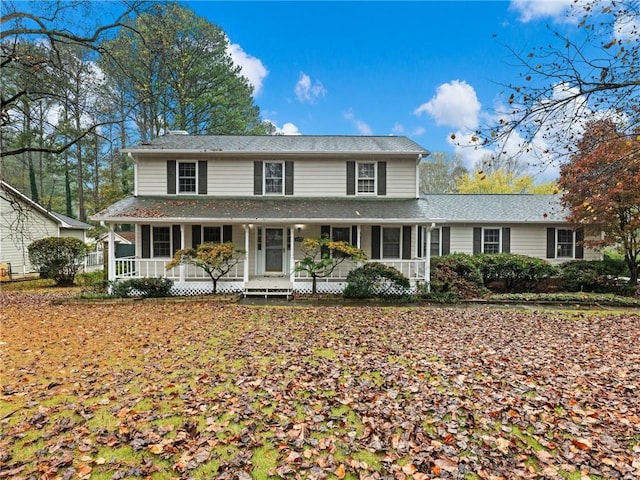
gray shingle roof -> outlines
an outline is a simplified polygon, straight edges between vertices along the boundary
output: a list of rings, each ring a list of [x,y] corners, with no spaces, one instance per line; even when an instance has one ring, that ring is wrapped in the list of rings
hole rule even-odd
[[[138,221],[189,222],[228,222],[255,223],[272,221],[297,223],[331,221],[340,222],[377,223],[426,222],[447,223],[536,223],[563,222],[564,218],[558,196],[548,195],[428,195],[418,199],[390,199],[273,197],[237,198],[194,196],[166,197],[130,197],[114,204],[94,216],[94,220],[117,221],[123,223],[134,223]]]
[[[417,154],[427,155],[428,151],[421,146],[406,137],[398,136],[311,136],[272,135],[254,136],[224,135],[187,135],[171,134],[156,138],[150,142],[141,144],[124,150],[126,152],[139,152],[164,150],[175,151],[184,151],[232,153],[358,153]]]
[[[444,218],[450,223],[472,223],[495,222],[509,223],[536,222],[565,222],[567,214],[560,202],[560,195],[501,194],[432,194],[422,196],[423,208],[430,216]]]

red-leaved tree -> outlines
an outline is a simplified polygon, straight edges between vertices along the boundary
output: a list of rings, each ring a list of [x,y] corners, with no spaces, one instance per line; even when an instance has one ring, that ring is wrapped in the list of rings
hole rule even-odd
[[[584,240],[585,245],[595,247],[613,246],[619,249],[624,256],[630,272],[630,283],[637,284],[640,258],[640,132],[636,132],[633,136],[625,136],[611,119],[593,121],[588,125],[582,138],[577,144],[577,153],[561,168],[559,186],[564,191],[562,202],[570,211],[569,221],[587,227],[592,226],[604,232],[604,237]]]

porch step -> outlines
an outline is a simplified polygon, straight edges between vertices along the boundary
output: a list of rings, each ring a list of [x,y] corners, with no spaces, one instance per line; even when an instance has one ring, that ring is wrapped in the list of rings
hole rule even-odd
[[[244,296],[261,296],[265,298],[272,297],[286,297],[288,300],[293,294],[293,287],[290,281],[278,278],[279,279],[258,279],[250,280],[245,286],[243,292]]]
[[[263,296],[264,298],[273,297],[286,297],[288,300],[292,295],[294,291],[290,288],[266,288],[256,287],[252,288],[246,287],[243,293],[245,297],[250,296]]]

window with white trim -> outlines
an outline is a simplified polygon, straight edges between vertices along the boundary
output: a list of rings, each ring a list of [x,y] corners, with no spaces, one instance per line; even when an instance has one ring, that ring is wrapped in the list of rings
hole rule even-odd
[[[222,243],[222,234],[220,226],[202,226],[202,243]]]
[[[376,162],[358,162],[356,172],[357,179],[356,180],[358,194],[376,194]]]
[[[482,243],[482,252],[486,254],[500,253],[501,249],[501,228],[483,228]]]
[[[171,257],[171,227],[153,227],[152,238],[152,243],[153,257]]]
[[[331,237],[332,241],[343,241],[351,244],[351,227],[331,227]],[[335,257],[345,257],[348,255],[342,252],[334,251],[331,254]]]
[[[441,256],[441,227],[432,228],[431,232],[429,249],[430,247],[430,257],[436,257]],[[425,236],[425,242],[426,240],[426,234]],[[425,250],[426,252],[426,247]]]
[[[570,229],[562,229],[558,228],[556,231],[556,251],[557,253],[556,258],[574,258],[574,248],[575,242],[574,231]]]
[[[401,227],[383,227],[382,232],[382,258],[401,258]]]
[[[177,181],[177,193],[197,193],[197,162],[178,162]]]
[[[284,180],[284,164],[281,162],[264,162],[264,194],[281,195],[283,194]]]

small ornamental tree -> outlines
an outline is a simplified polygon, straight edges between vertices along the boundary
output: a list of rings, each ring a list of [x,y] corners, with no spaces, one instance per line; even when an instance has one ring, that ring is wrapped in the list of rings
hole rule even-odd
[[[345,241],[334,241],[324,237],[316,238],[312,237],[308,237],[303,240],[304,257],[296,264],[295,270],[307,272],[312,277],[312,292],[314,295],[317,291],[317,279],[330,276],[339,265],[348,260],[356,262],[367,260],[367,256],[363,250]]]
[[[569,219],[572,223],[604,232],[604,237],[595,237],[584,240],[584,245],[599,248],[611,246],[619,249],[625,258],[630,274],[630,284],[635,285],[638,280],[640,257],[640,177],[640,131],[625,138],[613,121],[607,119],[593,122],[588,125],[582,139],[577,143],[578,152],[571,157],[571,161],[561,167],[559,185],[564,192],[562,202],[570,211]]]
[[[175,253],[172,261],[167,264],[166,269],[169,270],[183,263],[191,264],[203,269],[211,278],[213,286],[213,293],[217,293],[217,283],[219,279],[225,275],[244,258],[245,251],[235,248],[233,243],[228,242],[224,243],[204,243],[200,244],[195,248],[179,250]]]
[[[34,267],[38,268],[42,272],[46,272],[49,278],[53,279],[58,286],[73,286],[75,277],[82,266],[88,250],[87,245],[79,239],[71,237],[49,237],[34,241],[28,247],[28,253],[30,261]]]

